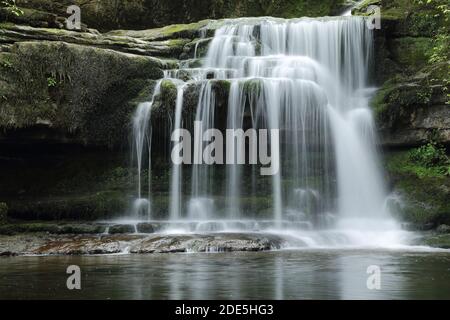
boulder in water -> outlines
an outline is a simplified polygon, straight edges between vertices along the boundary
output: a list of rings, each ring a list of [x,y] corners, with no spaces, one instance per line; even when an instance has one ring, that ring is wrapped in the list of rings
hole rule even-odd
[[[154,233],[155,231],[154,225],[150,223],[138,223],[136,227],[137,232],[140,233]]]
[[[119,234],[134,233],[135,231],[135,227],[132,225],[122,224],[118,224],[120,225],[114,225],[110,227],[108,231],[110,235],[111,234]]]
[[[450,233],[450,226],[443,224],[441,225],[439,225],[437,229],[435,230],[439,233],[443,234]]]

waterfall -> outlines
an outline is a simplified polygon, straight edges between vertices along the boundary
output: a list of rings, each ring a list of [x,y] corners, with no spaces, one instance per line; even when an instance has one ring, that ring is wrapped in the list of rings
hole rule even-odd
[[[228,19],[217,29],[200,68],[190,68],[181,63],[181,69],[168,71],[165,77],[177,84],[178,91],[172,129],[181,128],[186,83],[198,84],[199,96],[195,117],[200,126],[185,124],[194,128],[198,140],[197,146],[205,147],[208,143],[202,140],[201,134],[218,126],[216,85],[218,81],[229,84],[226,119],[222,119],[226,129],[279,129],[279,140],[275,141],[262,137],[269,145],[272,158],[281,161],[280,170],[269,178],[258,175],[260,164],[243,165],[238,163],[224,165],[194,164],[182,172],[182,165],[172,163],[168,216],[172,221],[182,219],[205,221],[215,220],[240,221],[252,220],[267,221],[277,228],[308,222],[319,227],[354,219],[384,219],[388,215],[384,209],[385,192],[377,158],[376,137],[372,115],[368,105],[367,83],[369,63],[372,51],[372,33],[362,17],[333,17],[290,19],[254,18]],[[134,118],[134,132],[137,162],[139,191],[138,198],[142,199],[140,178],[144,150],[150,154],[149,122],[152,106],[151,102],[139,105]],[[183,190],[182,178],[191,177],[190,190]],[[193,159],[199,159],[204,154],[202,148],[193,150]],[[186,82],[177,79],[182,69]],[[247,146],[234,145],[234,151]],[[198,54],[198,42],[194,50],[196,59]],[[258,210],[265,201],[267,207]],[[155,94],[161,89],[157,86]]]
[[[160,92],[161,81],[158,81],[154,89],[154,93],[150,102],[140,103],[133,117],[132,125],[133,129],[133,153],[137,166],[137,193],[138,197],[134,201],[132,210],[135,217],[151,219],[151,203],[150,199],[151,195],[151,154],[152,130],[150,122],[152,106],[155,98]],[[142,175],[145,163],[144,164],[145,159],[148,159],[147,165],[148,175],[148,191],[147,198],[143,198],[142,181]]]
[[[173,164],[172,169],[171,190],[170,197],[171,195],[170,208],[170,218],[173,220],[178,220],[180,217],[181,205],[181,164]],[[175,111],[175,120],[173,129],[176,130],[181,128],[181,117],[183,102],[183,96],[184,92],[183,85],[179,85],[177,89],[177,95]]]

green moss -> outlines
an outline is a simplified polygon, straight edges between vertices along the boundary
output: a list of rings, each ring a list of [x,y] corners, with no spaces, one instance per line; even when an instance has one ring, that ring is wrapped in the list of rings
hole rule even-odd
[[[225,80],[214,80],[212,83],[212,88],[217,91],[220,91],[219,95],[220,94],[224,96],[228,96],[229,91],[231,86],[231,81]]]
[[[83,141],[95,144],[114,145],[128,140],[128,127],[123,124],[128,123],[135,106],[129,103],[147,86],[149,79],[162,78],[161,63],[156,59],[119,53],[113,51],[58,42],[20,42],[11,49],[13,69],[2,75],[10,88],[2,94],[7,100],[0,113],[0,128],[21,128],[31,126],[42,120],[49,122],[53,127],[69,133],[76,133]],[[51,86],[48,79],[52,79]]]
[[[423,67],[427,64],[430,57],[430,53],[433,46],[432,38],[422,37],[403,37],[401,38],[393,39],[390,45],[390,52],[392,53],[392,57],[396,62],[402,66],[404,72],[405,72],[404,68],[412,69],[412,71],[417,70]]]
[[[257,79],[253,79],[245,81],[244,86],[244,91],[248,93],[255,93],[260,92],[263,86],[263,82],[261,80]]]
[[[406,83],[404,78],[398,77],[386,82],[377,92],[371,100],[370,104],[380,128],[388,128],[391,130],[409,126],[411,121],[411,115],[421,108],[428,108],[436,98],[441,93],[439,89],[430,85],[428,78],[416,79],[409,79],[418,81]]]
[[[176,24],[167,26],[160,29],[159,30],[160,33],[165,37],[170,38],[184,36],[191,36],[196,33],[199,29],[203,27],[207,24],[206,20],[202,21],[188,24]]]
[[[418,178],[433,178],[446,179],[446,173],[443,171],[441,166],[426,166],[411,160],[410,152],[402,152],[394,155],[389,158],[388,166],[387,167],[389,171],[398,174],[403,174],[410,175],[414,176]]]
[[[423,242],[427,245],[433,247],[448,249],[450,249],[450,234],[445,234],[443,235],[434,235],[426,237]]]
[[[177,88],[175,84],[172,81],[168,80],[163,80],[161,83],[160,91],[160,95],[161,105],[167,110],[173,110],[175,107],[177,96]]]
[[[436,227],[441,224],[449,224],[450,220],[450,204],[448,200],[450,197],[450,176],[445,175],[441,170],[435,167],[426,167],[410,160],[409,152],[405,151],[388,155],[386,159],[386,168],[392,182],[395,190],[401,194],[405,203],[403,208],[397,213],[400,219],[421,226],[430,225]]]
[[[432,169],[439,172],[443,175],[450,175],[450,161],[446,154],[446,151],[444,147],[433,141],[429,143],[418,148],[414,149],[409,152],[409,160],[418,166],[420,166],[428,169]]]

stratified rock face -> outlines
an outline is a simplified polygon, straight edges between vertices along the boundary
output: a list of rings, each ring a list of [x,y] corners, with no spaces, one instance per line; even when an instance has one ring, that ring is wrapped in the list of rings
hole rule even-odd
[[[217,19],[231,17],[258,16],[272,16],[290,18],[305,16],[326,16],[341,12],[344,0],[298,0],[294,1],[288,0],[273,1],[269,0],[231,0],[227,1],[219,0],[138,0],[133,1],[125,0],[114,1],[94,0],[59,1],[45,0],[16,0],[18,5],[28,9],[27,16],[37,26],[55,26],[63,22],[63,17],[69,16],[66,12],[68,6],[75,4],[81,7],[82,23],[89,27],[101,30],[126,29],[145,29],[180,23],[186,23],[198,21],[205,19]],[[19,16],[16,22],[22,22]]]
[[[427,74],[423,71],[420,77],[412,77],[403,80],[408,82],[389,81],[378,92],[372,101],[376,114],[383,143],[384,146],[396,147],[415,146],[425,143],[433,137],[437,138],[444,143],[450,143],[450,107],[446,102],[448,98],[443,85],[433,85],[429,84],[429,79],[437,74],[433,70]],[[440,67],[446,68],[445,63]]]
[[[101,146],[114,146],[127,145],[131,115],[138,103],[149,99],[156,80],[163,77],[163,70],[177,68],[177,59],[181,57],[190,58],[192,54],[193,43],[199,36],[202,28],[208,33],[213,33],[216,26],[207,21],[197,23],[164,27],[156,29],[137,31],[115,31],[103,34],[91,29],[79,32],[53,28],[37,28],[29,26],[6,23],[0,24],[0,36],[2,40],[0,47],[0,95],[2,99],[2,107],[0,111],[0,139],[7,140],[14,136],[12,129],[28,129],[36,127],[47,127],[54,131],[53,138],[65,143],[72,142]],[[40,136],[41,140],[49,140],[48,136]]]
[[[107,49],[101,49],[91,46],[72,44],[59,41],[30,41],[28,42],[17,42],[8,48],[8,52],[0,53],[0,58],[3,62],[1,80],[4,85],[1,89],[2,107],[0,114],[0,127],[17,129],[42,125],[61,130],[67,134],[74,133],[82,142],[103,145],[113,145],[128,139],[128,123],[135,106],[131,102],[143,90],[148,88],[151,80],[160,78],[167,63],[155,58],[133,55]]]
[[[369,0],[363,2],[361,6],[354,10],[354,14],[365,14],[369,5],[376,5],[381,7],[381,30],[375,30],[375,59],[372,73],[375,84],[380,87],[371,104],[374,109],[381,135],[381,144],[385,146],[396,147],[416,146],[427,142],[431,136],[438,137],[441,142],[450,144],[450,129],[448,120],[450,109],[448,102],[448,62],[439,63],[430,62],[432,49],[435,44],[433,38],[436,33],[446,22],[435,16],[433,5],[420,4],[415,1],[389,0]]]

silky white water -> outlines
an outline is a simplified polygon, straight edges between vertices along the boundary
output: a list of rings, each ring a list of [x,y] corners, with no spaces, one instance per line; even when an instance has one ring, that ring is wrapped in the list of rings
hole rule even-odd
[[[216,30],[200,68],[181,67],[184,75],[189,75],[189,80],[174,79],[180,74],[180,70],[167,71],[165,77],[176,84],[178,91],[172,129],[193,126],[182,121],[186,84],[198,84],[199,96],[194,119],[201,122],[201,132],[218,127],[217,85],[229,84],[226,119],[221,119],[227,129],[280,129],[280,143],[269,143],[272,157],[279,159],[281,164],[279,172],[269,178],[261,178],[257,165],[232,164],[227,166],[200,164],[189,166],[172,164],[167,215],[168,222],[176,223],[178,231],[191,232],[234,230],[257,231],[266,227],[275,232],[296,232],[310,239],[308,243],[320,245],[322,235],[336,234],[331,243],[373,245],[403,243],[406,237],[391,218],[385,204],[386,195],[376,149],[376,135],[372,115],[368,106],[369,92],[367,82],[372,46],[372,32],[361,17],[334,17],[336,18],[303,19],[247,18],[227,20]],[[135,153],[139,173],[138,188],[139,210],[151,203],[151,190],[145,203],[142,199],[141,176],[145,154],[151,155],[151,110],[153,102],[140,104],[134,118]],[[193,157],[201,157],[201,150],[194,150]],[[181,182],[188,178],[191,182],[189,188]],[[161,93],[158,84],[154,95]],[[200,146],[206,146],[207,142],[199,141]],[[263,202],[268,204],[260,209]],[[249,221],[255,222],[250,228]],[[147,215],[151,219],[150,208]],[[197,225],[188,227],[189,223]]]

